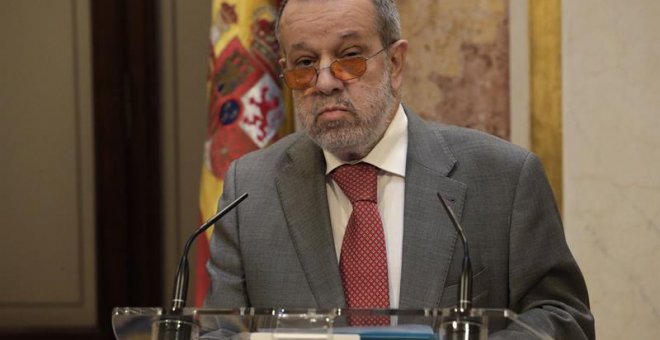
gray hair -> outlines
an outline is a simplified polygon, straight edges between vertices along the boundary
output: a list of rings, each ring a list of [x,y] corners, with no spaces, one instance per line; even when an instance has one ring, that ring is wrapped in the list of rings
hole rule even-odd
[[[376,13],[375,28],[379,35],[383,47],[387,47],[394,42],[401,39],[400,16],[395,0],[372,0]],[[278,42],[280,40],[280,21],[284,9],[289,0],[282,0],[275,23],[275,31]]]

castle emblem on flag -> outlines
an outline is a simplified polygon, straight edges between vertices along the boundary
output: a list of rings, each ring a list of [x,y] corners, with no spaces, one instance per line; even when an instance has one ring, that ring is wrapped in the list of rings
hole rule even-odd
[[[238,23],[238,15],[235,9],[236,5],[231,5],[225,2],[222,2],[220,11],[214,16],[210,31],[210,37],[212,45],[215,45],[219,41],[221,36],[228,31],[231,25]]]
[[[254,11],[251,28],[252,34],[252,41],[250,45],[250,50],[256,57],[261,58],[264,66],[272,72],[275,73],[275,69],[279,58],[278,51],[279,48],[275,33],[274,21],[277,14],[272,6],[263,6]]]

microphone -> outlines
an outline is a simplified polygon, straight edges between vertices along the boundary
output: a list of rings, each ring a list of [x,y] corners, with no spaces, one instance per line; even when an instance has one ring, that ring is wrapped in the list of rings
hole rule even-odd
[[[246,198],[248,197],[248,193],[244,193],[233,201],[223,209],[210,218],[195,231],[188,239],[185,245],[177,270],[172,300],[170,309],[166,311],[165,316],[158,320],[159,324],[158,331],[158,339],[175,339],[179,340],[190,339],[190,334],[192,330],[192,319],[182,315],[186,302],[188,286],[189,274],[188,253],[196,237],[204,232],[222,217],[232,210]]]
[[[460,312],[467,312],[472,307],[472,273],[471,262],[469,253],[468,242],[462,227],[459,223],[453,211],[442,196],[438,192],[438,196],[445,210],[458,234],[459,234],[462,242],[464,252],[463,263],[460,280],[458,294],[458,302],[457,307]]]
[[[451,310],[450,315],[440,324],[440,339],[445,340],[470,340],[485,339],[488,334],[488,330],[482,328],[482,323],[481,318],[471,316],[470,311],[472,307],[472,273],[471,262],[469,254],[468,242],[462,227],[458,221],[453,211],[443,197],[438,193],[438,197],[452,224],[460,236],[462,242],[464,253],[456,307]]]

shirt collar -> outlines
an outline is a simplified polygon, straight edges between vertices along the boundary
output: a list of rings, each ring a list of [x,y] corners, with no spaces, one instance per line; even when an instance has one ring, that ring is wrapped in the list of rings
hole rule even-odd
[[[407,127],[408,123],[403,107],[399,104],[396,114],[381,139],[366,157],[360,160],[349,163],[365,162],[373,165],[385,171],[405,178],[406,159],[408,136],[408,131]],[[322,150],[326,161],[326,175],[338,167],[349,162],[344,162],[328,151]]]

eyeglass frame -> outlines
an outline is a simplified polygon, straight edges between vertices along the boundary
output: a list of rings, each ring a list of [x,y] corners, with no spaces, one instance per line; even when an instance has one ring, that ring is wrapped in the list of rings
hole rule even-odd
[[[360,78],[366,73],[367,69],[367,62],[371,59],[375,57],[379,54],[390,48],[394,43],[394,42],[388,45],[375,53],[368,57],[361,56],[357,56],[344,58],[339,58],[335,59],[327,66],[322,68],[318,68],[314,65],[299,67],[291,68],[293,69],[284,70],[279,76],[288,87],[293,90],[306,90],[310,88],[315,86],[318,81],[318,77],[321,71],[326,69],[330,69],[332,76],[339,80],[343,82]],[[343,60],[348,60],[351,59],[362,59],[365,63],[365,71],[361,74],[355,77],[347,79],[338,78],[332,70],[332,65],[337,62]],[[309,85],[304,88],[299,89],[295,89],[290,86],[287,82],[284,74],[289,71],[297,70],[298,69],[313,69],[315,72],[315,76],[310,80]]]

